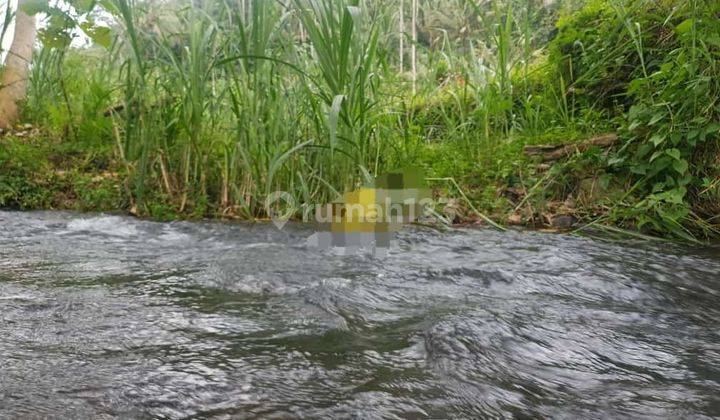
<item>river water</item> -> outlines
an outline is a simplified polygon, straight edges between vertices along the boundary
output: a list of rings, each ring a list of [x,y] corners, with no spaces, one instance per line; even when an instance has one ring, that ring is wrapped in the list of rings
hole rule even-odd
[[[333,418],[622,417],[635,418],[720,416],[720,252],[634,242],[611,242],[562,235],[461,229],[443,233],[418,227],[404,228],[386,259],[348,255],[305,245],[313,230],[303,225],[287,225],[282,232],[268,224],[157,223],[116,216],[45,212],[0,212],[0,418],[56,417],[71,418],[197,418]]]

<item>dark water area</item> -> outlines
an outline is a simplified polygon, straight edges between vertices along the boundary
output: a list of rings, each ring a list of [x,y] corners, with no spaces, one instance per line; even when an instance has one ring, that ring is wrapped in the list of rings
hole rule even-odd
[[[611,242],[563,235],[462,229],[444,233],[408,226],[385,259],[313,249],[305,243],[312,230],[304,225],[287,225],[282,232],[268,224],[157,223],[116,216],[45,212],[0,212],[0,418],[441,418],[534,417],[595,418],[720,417],[720,251],[633,242]]]

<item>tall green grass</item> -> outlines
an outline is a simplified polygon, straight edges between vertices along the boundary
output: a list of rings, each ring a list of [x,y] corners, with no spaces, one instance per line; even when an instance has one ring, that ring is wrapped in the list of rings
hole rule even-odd
[[[438,136],[459,147],[466,158],[477,159],[519,128],[521,118],[515,105],[521,68],[527,70],[530,46],[528,32],[531,6],[524,13],[515,13],[516,4],[494,0],[489,8],[474,2],[463,2],[464,11],[476,14],[475,33],[458,43],[443,33],[441,41],[419,39],[414,46],[419,51],[417,96],[406,74],[397,74],[396,38],[408,36],[390,32],[398,16],[395,7],[357,0],[294,0],[290,2],[249,0],[214,3],[173,2],[161,5],[133,0],[109,0],[105,5],[118,24],[115,41],[96,70],[92,85],[103,83],[111,87],[94,96],[91,125],[103,121],[126,173],[126,188],[137,212],[150,212],[158,202],[178,213],[213,214],[242,217],[263,216],[265,195],[280,189],[291,193],[298,203],[325,202],[390,167],[423,163],[425,148]],[[42,119],[41,91],[48,92],[66,107],[66,123],[46,122],[51,126],[64,126],[74,137],[87,138],[89,129],[80,127],[88,112],[84,100],[65,98],[64,52],[46,47],[35,62],[30,109]],[[97,118],[99,103],[105,100],[105,120]],[[421,17],[432,11],[421,1]]]
[[[630,190],[646,195],[625,197],[613,210],[615,220],[686,234],[686,225],[701,218],[688,209],[687,196],[711,193],[718,186],[706,164],[695,166],[696,145],[715,138],[717,49],[712,17],[718,9],[706,0],[675,8],[640,0],[561,1],[551,4],[526,0],[443,0],[419,2],[417,38],[408,20],[400,23],[399,1],[377,2],[366,0],[224,0],[219,2],[108,0],[102,4],[114,18],[114,43],[106,51],[44,48],[37,53],[31,72],[31,89],[25,112],[56,138],[110,147],[121,167],[128,199],[139,213],[251,218],[265,217],[264,198],[278,189],[290,193],[299,205],[330,201],[376,174],[398,166],[423,165],[434,178],[455,178],[492,208],[502,208],[501,188],[537,185],[538,200],[523,199],[538,208],[546,198],[563,201],[577,192],[578,177],[587,175],[576,160],[549,176],[535,173],[520,151],[525,143],[566,142],[608,130],[620,130],[625,144],[617,156],[589,156],[599,173],[642,186]],[[418,52],[413,74],[400,72],[399,39]],[[675,131],[704,139],[670,144]],[[684,211],[646,218],[642,214],[679,208]],[[649,159],[666,165],[649,173]],[[652,150],[666,154],[658,158],[645,147],[654,142]],[[408,19],[410,2],[405,0],[403,18]],[[642,112],[631,112],[633,105],[643,105]],[[634,173],[644,171],[644,179],[633,179]],[[667,113],[659,104],[671,104]]]
[[[113,114],[120,154],[132,176],[132,195],[141,208],[147,191],[161,194],[168,205],[175,206],[179,212],[194,211],[202,214],[212,208],[230,216],[253,217],[262,215],[264,195],[276,190],[289,191],[300,203],[333,199],[343,190],[379,169],[379,142],[375,135],[377,120],[377,31],[357,2],[330,1],[297,1],[292,4],[253,0],[238,5],[229,1],[220,7],[178,6],[171,14],[172,29],[149,19],[156,12],[147,4],[140,5],[124,0],[113,0],[113,13],[122,24],[117,51],[109,59],[118,64],[122,110]],[[308,43],[297,38],[299,24],[307,35]]]

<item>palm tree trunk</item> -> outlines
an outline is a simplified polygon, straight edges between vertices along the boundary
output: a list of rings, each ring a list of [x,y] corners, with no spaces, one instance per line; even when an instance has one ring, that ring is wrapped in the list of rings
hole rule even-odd
[[[19,0],[15,20],[14,38],[6,58],[1,80],[0,93],[0,128],[9,128],[19,119],[19,109],[18,102],[26,98],[28,70],[36,37],[36,17],[28,15],[21,9],[27,0]]]

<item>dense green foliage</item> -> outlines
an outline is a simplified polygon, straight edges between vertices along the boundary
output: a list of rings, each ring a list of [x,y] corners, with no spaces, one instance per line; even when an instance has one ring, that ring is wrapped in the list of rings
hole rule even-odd
[[[720,56],[720,4],[713,2],[648,2],[636,1],[628,3],[593,1],[574,16],[560,21],[558,37],[549,45],[551,53],[561,64],[561,73],[577,88],[572,95],[580,106],[601,109],[623,133],[624,146],[602,163],[614,178],[626,181],[627,192],[613,207],[607,218],[656,232],[666,232],[689,239],[700,230],[708,236],[718,220],[718,134],[720,130],[720,89],[718,60]]]
[[[54,182],[37,178],[59,168],[37,150],[81,151],[81,156],[68,155],[75,174],[60,190],[97,189],[74,206],[89,209],[127,208],[152,217],[263,217],[265,196],[276,189],[292,193],[301,203],[327,202],[372,175],[407,164],[424,166],[442,195],[459,193],[438,179],[455,178],[477,208],[499,218],[520,218],[524,223],[545,225],[554,214],[570,214],[584,222],[691,239],[714,236],[720,221],[718,62],[720,51],[719,5],[712,1],[593,0],[586,2],[491,1],[442,1],[419,10],[418,59],[415,87],[407,53],[413,42],[406,27],[404,66],[400,70],[397,2],[326,0],[208,2],[202,6],[179,3],[153,4],[126,0],[109,0],[100,4],[114,17],[112,42],[81,49],[47,44],[35,57],[25,117],[43,130],[40,145],[32,146],[22,139],[0,140],[0,205],[24,207],[64,207],[46,188]],[[620,133],[621,143],[610,152],[593,148],[547,168],[522,153],[524,145],[575,142],[609,131]],[[106,183],[99,188],[86,179]]]

